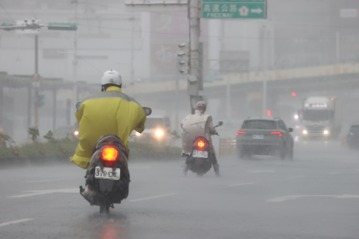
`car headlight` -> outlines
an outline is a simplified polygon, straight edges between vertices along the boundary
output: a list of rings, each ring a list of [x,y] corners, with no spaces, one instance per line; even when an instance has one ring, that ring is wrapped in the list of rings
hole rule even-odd
[[[79,135],[79,131],[78,130],[74,130],[73,135],[76,137],[80,136]]]
[[[308,135],[308,130],[307,129],[303,129],[302,132],[303,135]]]
[[[155,139],[160,140],[162,140],[165,135],[165,133],[164,129],[160,128],[156,128],[158,129],[155,129],[154,134]]]
[[[293,116],[294,120],[299,120],[299,115],[298,114],[294,114]]]
[[[323,135],[329,135],[330,133],[331,132],[327,129],[326,129],[324,130],[323,131]]]

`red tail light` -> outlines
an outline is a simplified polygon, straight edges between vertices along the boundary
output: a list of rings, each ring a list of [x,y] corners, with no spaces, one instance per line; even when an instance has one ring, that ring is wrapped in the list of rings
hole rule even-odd
[[[242,136],[246,135],[246,131],[242,129],[241,129],[236,132],[236,136]]]
[[[194,147],[195,149],[200,151],[204,151],[208,149],[208,144],[209,144],[207,139],[203,137],[201,137],[197,138],[194,142]]]
[[[101,159],[103,162],[105,166],[110,166],[110,167],[115,165],[115,164],[119,159],[119,152],[117,147],[109,145],[111,146],[104,146],[101,150]]]
[[[283,133],[279,131],[272,131],[271,134],[272,135],[279,137],[282,137],[283,135]]]

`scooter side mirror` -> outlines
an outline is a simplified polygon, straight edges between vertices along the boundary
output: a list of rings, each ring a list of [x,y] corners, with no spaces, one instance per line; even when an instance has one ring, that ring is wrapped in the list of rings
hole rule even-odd
[[[293,132],[293,128],[288,128],[288,132]]]
[[[223,125],[223,121],[219,121],[218,124],[218,126],[222,126]]]
[[[148,116],[152,114],[152,109],[149,107],[143,107],[144,113],[145,111],[146,116]]]

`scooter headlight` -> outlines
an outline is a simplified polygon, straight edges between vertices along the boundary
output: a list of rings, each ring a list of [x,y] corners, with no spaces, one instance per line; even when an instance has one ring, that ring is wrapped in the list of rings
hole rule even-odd
[[[76,137],[80,136],[79,135],[79,131],[78,130],[74,130],[73,135]]]
[[[303,129],[302,132],[303,135],[308,135],[308,130],[307,129]]]
[[[330,131],[328,129],[324,129],[323,131],[323,135],[327,136],[330,135]]]

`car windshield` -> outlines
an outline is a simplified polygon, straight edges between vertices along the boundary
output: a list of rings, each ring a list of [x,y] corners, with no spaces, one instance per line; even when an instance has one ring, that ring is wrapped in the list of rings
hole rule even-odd
[[[160,126],[164,127],[168,127],[170,126],[169,119],[167,118],[148,118],[146,119],[145,128],[152,128]]]
[[[276,124],[275,121],[267,120],[249,120],[244,122],[242,128],[245,129],[274,129],[276,128]]]
[[[327,110],[304,110],[303,113],[303,120],[314,121],[326,121],[330,120],[333,116],[333,111]]]

